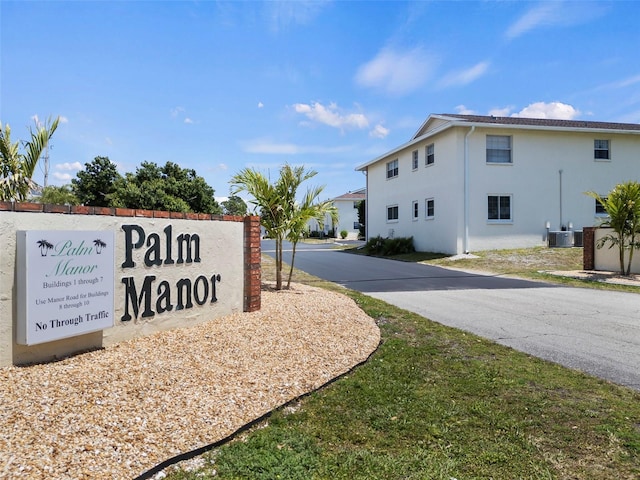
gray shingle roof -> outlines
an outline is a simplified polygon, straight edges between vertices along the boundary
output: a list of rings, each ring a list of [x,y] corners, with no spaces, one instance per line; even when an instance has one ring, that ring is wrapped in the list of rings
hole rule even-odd
[[[516,125],[546,127],[582,128],[591,129],[629,130],[640,131],[640,124],[605,122],[601,122],[578,120],[569,120],[547,119],[533,118],[511,117],[502,117],[473,115],[451,114],[440,114],[439,116],[468,121],[472,123],[484,123],[500,125]]]

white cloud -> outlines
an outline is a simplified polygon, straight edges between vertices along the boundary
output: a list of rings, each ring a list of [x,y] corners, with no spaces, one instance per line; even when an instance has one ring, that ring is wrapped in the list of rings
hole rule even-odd
[[[184,123],[188,124],[192,124],[194,123],[192,119],[188,117],[187,116],[184,120]]]
[[[356,83],[362,86],[380,89],[394,95],[403,95],[411,92],[423,86],[432,75],[434,67],[437,63],[436,57],[428,53],[420,46],[408,51],[399,52],[385,47],[375,58],[360,67],[357,72],[355,78]]]
[[[57,180],[63,181],[64,182],[68,182],[73,178],[74,178],[71,174],[67,173],[53,172],[52,176]]]
[[[264,107],[264,104],[260,101],[259,103],[258,101],[257,107],[260,109]]]
[[[630,77],[617,81],[601,85],[592,90],[594,91],[607,90],[625,88],[640,83],[640,74]]]
[[[56,169],[61,170],[65,170],[70,171],[79,170],[83,169],[83,165],[79,162],[72,162],[74,163],[64,162],[66,163],[57,164],[53,167]]]
[[[540,27],[563,26],[570,26],[588,22],[604,14],[608,7],[604,5],[593,2],[583,2],[571,1],[567,2],[559,1],[544,1],[529,10],[507,29],[505,36],[511,40]]]
[[[311,22],[329,2],[313,0],[314,1],[300,0],[293,1],[287,0],[264,2],[266,13],[271,24],[272,30],[277,31],[292,24],[297,24],[304,25]]]
[[[179,107],[172,108],[170,111],[171,116],[175,118],[176,117],[180,114],[184,113],[185,111],[186,110],[182,107],[178,106]]]
[[[522,117],[548,119],[557,119],[570,120],[576,118],[581,112],[573,107],[573,106],[559,102],[552,102],[548,103],[542,102],[537,102],[529,105],[520,111],[511,115],[513,117]]]
[[[218,164],[218,169],[225,171],[228,170],[228,166],[226,164],[222,163]]]
[[[456,112],[457,113],[463,115],[473,115],[477,114],[477,112],[473,110],[469,109],[464,105],[459,105],[454,108]]]
[[[473,66],[465,70],[454,72],[445,76],[443,80],[440,82],[440,86],[444,87],[457,86],[464,86],[474,81],[484,75],[487,71],[491,63],[485,61],[484,62],[480,62]]]
[[[258,154],[280,154],[284,155],[307,154],[328,154],[343,153],[352,149],[348,146],[329,147],[321,146],[312,146],[298,145],[291,143],[280,143],[274,142],[268,139],[256,139],[244,143],[242,146],[244,152]]]
[[[310,104],[294,104],[293,106],[296,112],[304,115],[313,122],[321,123],[335,128],[342,129],[351,127],[359,129],[363,129],[369,127],[369,121],[363,113],[354,113],[342,114],[336,103],[330,103],[327,107],[318,102],[314,102]]]
[[[509,116],[511,112],[512,112],[514,107],[512,106],[508,106],[506,107],[498,108],[494,108],[490,110],[488,114],[492,116],[499,117],[504,117]]]
[[[384,138],[388,135],[390,131],[386,128],[380,124],[378,124],[369,132],[369,136],[375,138],[383,139]]]

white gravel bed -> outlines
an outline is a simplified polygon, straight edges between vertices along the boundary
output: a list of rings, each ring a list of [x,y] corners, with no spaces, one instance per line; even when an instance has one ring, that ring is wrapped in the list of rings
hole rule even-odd
[[[43,479],[132,479],[166,460],[224,438],[246,424],[279,406],[324,384],[366,359],[378,346],[380,334],[376,324],[347,296],[295,283],[289,291],[262,290],[262,310],[251,313],[239,313],[188,328],[159,333],[52,363],[29,366],[0,368],[0,478]]]

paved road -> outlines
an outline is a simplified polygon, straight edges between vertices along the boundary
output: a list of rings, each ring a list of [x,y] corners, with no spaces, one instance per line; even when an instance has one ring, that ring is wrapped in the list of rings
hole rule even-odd
[[[295,262],[296,267],[311,274],[380,299],[443,324],[469,331],[524,352],[636,389],[640,391],[640,295],[627,293],[555,286],[543,283],[495,276],[466,273],[461,271],[350,254],[333,250],[327,245],[299,244]],[[273,255],[273,242],[264,241],[262,252]],[[290,255],[285,250],[284,261],[290,261]]]

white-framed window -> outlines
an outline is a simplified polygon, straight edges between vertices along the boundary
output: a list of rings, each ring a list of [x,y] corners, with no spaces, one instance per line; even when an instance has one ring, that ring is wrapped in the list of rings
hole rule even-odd
[[[608,215],[602,203],[597,199],[595,199],[595,215],[597,216],[604,217]],[[606,201],[607,197],[602,197],[603,200]]]
[[[511,136],[493,135],[486,135],[486,163],[497,164],[512,164],[512,140]]]
[[[418,150],[414,150],[412,153],[412,170],[417,170],[418,168],[419,163],[418,154]]]
[[[488,201],[487,220],[491,223],[510,223],[513,221],[512,210],[512,195],[508,194],[503,194],[499,195],[488,195]]]
[[[597,139],[594,142],[594,160],[611,160],[610,151],[610,144],[609,140]]]
[[[428,145],[425,148],[425,165],[428,166],[434,164],[435,160],[435,147],[433,143]]]
[[[386,207],[387,211],[387,222],[397,222],[399,217],[399,212],[398,205],[391,205]]]
[[[412,204],[412,220],[414,221],[418,220],[419,216],[419,202],[417,201],[413,201]]]
[[[433,219],[435,215],[435,205],[434,198],[428,198],[426,199],[425,200],[425,219]]]
[[[396,159],[386,164],[387,170],[387,179],[394,178],[398,176],[398,159]]]

